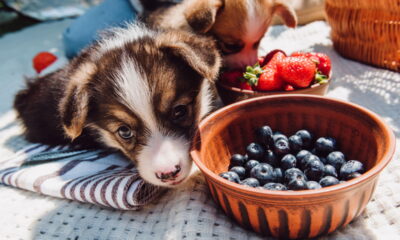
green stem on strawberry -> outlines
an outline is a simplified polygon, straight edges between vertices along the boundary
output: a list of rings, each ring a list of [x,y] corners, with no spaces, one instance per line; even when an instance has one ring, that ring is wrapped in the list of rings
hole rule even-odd
[[[315,82],[320,84],[324,84],[328,82],[328,76],[322,74],[318,71],[315,76]]]
[[[246,71],[243,75],[244,79],[251,85],[257,86],[259,77],[264,71],[257,62],[254,66],[248,66],[246,67]]]

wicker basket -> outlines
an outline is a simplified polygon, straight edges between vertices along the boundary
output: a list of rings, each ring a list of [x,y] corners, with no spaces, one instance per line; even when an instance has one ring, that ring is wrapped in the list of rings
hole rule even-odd
[[[328,21],[332,29],[331,36],[336,50],[342,55],[347,58],[353,59],[370,64],[400,72],[400,0],[326,0],[325,8]]]

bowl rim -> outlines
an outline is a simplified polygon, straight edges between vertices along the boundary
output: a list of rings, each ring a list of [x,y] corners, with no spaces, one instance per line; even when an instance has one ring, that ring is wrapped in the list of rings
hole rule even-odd
[[[323,84],[317,83],[311,85],[311,86],[304,88],[295,89],[291,91],[283,91],[285,90],[277,91],[259,91],[242,89],[237,87],[230,86],[224,83],[218,79],[216,82],[216,84],[223,88],[234,92],[247,94],[256,95],[276,94],[285,94],[289,93],[293,95],[294,94],[302,94],[302,92],[309,92],[307,91],[318,89],[330,84],[332,79],[332,72],[331,72],[328,77],[327,82]]]
[[[396,145],[396,139],[392,130],[378,115],[362,106],[336,98],[303,94],[281,95],[263,96],[257,97],[237,102],[226,106],[212,113],[202,120],[199,125],[192,142],[190,152],[191,157],[199,169],[215,183],[220,185],[224,185],[232,190],[239,189],[241,193],[249,194],[249,196],[263,197],[267,196],[274,197],[280,197],[284,196],[290,199],[304,196],[311,197],[315,197],[323,195],[330,195],[339,191],[348,191],[356,185],[368,182],[378,175],[387,165],[393,157]],[[331,102],[336,102],[354,108],[363,113],[372,117],[375,122],[377,122],[388,135],[388,147],[382,157],[382,161],[358,177],[339,184],[314,190],[282,191],[277,191],[248,187],[235,183],[229,181],[220,177],[205,166],[205,165],[200,159],[200,153],[196,148],[196,144],[200,136],[200,132],[214,117],[228,112],[232,109],[236,109],[253,102],[269,99],[272,98],[304,98],[313,99]]]

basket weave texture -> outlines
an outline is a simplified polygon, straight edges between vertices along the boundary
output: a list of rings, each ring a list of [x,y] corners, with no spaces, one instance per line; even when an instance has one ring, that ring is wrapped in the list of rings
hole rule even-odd
[[[400,72],[400,0],[326,0],[325,7],[328,22],[331,26],[331,35],[335,49],[344,57],[356,60],[373,65]]]

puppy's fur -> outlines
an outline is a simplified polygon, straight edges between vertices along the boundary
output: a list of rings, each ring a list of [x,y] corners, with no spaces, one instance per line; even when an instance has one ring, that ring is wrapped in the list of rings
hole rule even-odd
[[[266,32],[271,23],[273,15],[278,15],[288,27],[296,27],[297,19],[294,9],[283,0],[185,0],[179,4],[175,4],[157,3],[157,0],[141,0],[146,10],[143,14],[143,21],[153,28],[170,28],[188,30],[201,34],[211,35],[216,39],[219,47],[224,56],[224,66],[231,68],[241,68],[247,65],[253,65],[257,60],[257,52],[260,41]]]
[[[188,153],[190,140],[198,121],[211,110],[210,84],[217,76],[220,65],[220,58],[213,40],[186,32],[175,30],[161,32],[147,29],[138,25],[131,25],[126,29],[114,30],[111,36],[107,37],[85,50],[65,67],[53,73],[29,81],[27,88],[20,91],[15,98],[14,106],[26,130],[27,140],[49,144],[64,144],[74,142],[88,146],[101,145],[121,150],[127,157],[136,163],[140,174],[147,181],[155,185],[166,186],[174,186],[186,179],[191,169],[191,161]]]

